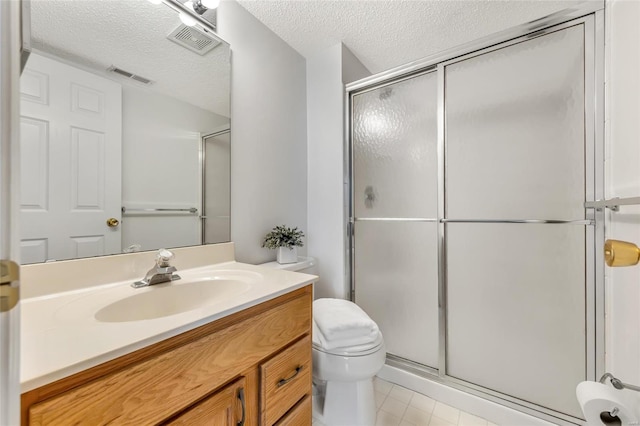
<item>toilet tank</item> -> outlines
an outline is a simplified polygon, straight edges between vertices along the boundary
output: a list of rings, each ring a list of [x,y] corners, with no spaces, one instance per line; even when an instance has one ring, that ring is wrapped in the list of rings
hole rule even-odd
[[[316,262],[315,258],[311,257],[303,257],[299,256],[298,261],[294,263],[284,264],[280,264],[275,261],[270,262],[261,264],[258,266],[270,267],[268,268],[287,270],[291,271],[304,273],[308,274],[317,275],[316,266]]]

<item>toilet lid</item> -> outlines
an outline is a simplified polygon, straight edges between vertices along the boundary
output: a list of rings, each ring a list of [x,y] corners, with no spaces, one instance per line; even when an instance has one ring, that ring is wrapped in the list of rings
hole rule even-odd
[[[382,334],[378,331],[378,336],[373,342],[354,346],[326,349],[322,347],[320,341],[316,337],[315,333],[312,334],[313,348],[316,350],[329,354],[347,356],[364,356],[378,351],[383,344],[383,339]]]

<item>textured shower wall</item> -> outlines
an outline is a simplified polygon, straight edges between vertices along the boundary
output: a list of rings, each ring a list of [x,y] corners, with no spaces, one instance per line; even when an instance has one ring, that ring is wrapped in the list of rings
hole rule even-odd
[[[609,0],[606,4],[606,67],[606,89],[605,124],[607,184],[607,197],[631,197],[640,196],[640,85],[640,32],[640,2],[629,0]],[[636,384],[640,383],[640,266],[635,267],[606,269],[606,304],[607,316],[606,329],[607,370],[618,376],[624,381]],[[640,245],[640,206],[621,207],[620,213],[612,213],[610,225],[607,229],[607,238],[626,240]]]

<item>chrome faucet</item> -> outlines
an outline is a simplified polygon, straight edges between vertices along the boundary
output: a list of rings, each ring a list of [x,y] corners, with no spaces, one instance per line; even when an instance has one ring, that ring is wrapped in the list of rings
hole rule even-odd
[[[137,288],[144,287],[160,283],[173,281],[181,279],[179,275],[173,273],[177,271],[177,269],[169,264],[174,255],[171,251],[164,249],[160,249],[156,256],[156,265],[147,272],[144,278],[131,284],[132,288]]]

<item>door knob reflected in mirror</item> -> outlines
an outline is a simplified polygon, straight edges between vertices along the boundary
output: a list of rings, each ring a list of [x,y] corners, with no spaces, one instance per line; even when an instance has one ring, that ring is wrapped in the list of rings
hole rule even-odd
[[[117,227],[119,224],[119,220],[118,220],[115,218],[108,218],[106,222],[108,227]]]

